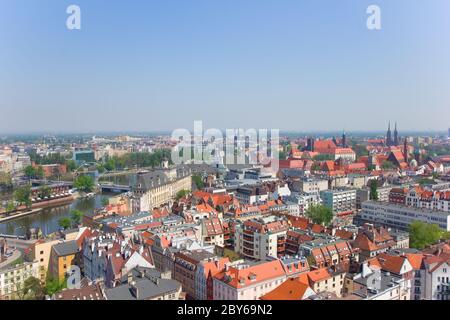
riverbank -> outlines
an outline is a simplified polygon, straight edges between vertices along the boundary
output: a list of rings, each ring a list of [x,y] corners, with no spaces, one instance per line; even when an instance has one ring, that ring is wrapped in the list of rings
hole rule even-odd
[[[44,208],[36,208],[25,212],[15,212],[8,216],[0,216],[0,223],[2,223],[27,216],[36,214],[44,210],[42,209]]]

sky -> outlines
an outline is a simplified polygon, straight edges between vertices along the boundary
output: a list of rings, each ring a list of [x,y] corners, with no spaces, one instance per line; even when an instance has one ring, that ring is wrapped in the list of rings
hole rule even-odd
[[[447,130],[450,124],[450,1],[446,0],[208,0],[0,0],[0,133],[127,131],[155,131],[182,128],[192,129],[195,120],[202,120],[204,128],[261,128],[300,131],[363,130],[385,130],[389,121],[398,121],[399,130]],[[67,6],[77,4],[81,10],[81,30],[66,29]],[[366,9],[373,3],[381,8],[381,30],[368,30]]]

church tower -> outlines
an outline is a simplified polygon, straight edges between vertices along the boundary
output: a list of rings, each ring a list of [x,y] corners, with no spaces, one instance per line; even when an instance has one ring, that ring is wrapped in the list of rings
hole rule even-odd
[[[343,148],[347,148],[346,134],[344,129],[342,137],[342,146]]]
[[[407,139],[405,136],[404,141],[404,149],[403,147],[404,151],[403,149],[404,159],[407,164],[408,162],[408,148]]]
[[[395,122],[394,138],[394,145],[397,145],[395,146],[399,145],[400,140],[399,142],[399,140],[397,128],[397,122]]]
[[[392,146],[392,141],[393,143],[392,138],[390,125],[390,121],[389,121],[387,134],[386,141],[386,145],[388,146]]]

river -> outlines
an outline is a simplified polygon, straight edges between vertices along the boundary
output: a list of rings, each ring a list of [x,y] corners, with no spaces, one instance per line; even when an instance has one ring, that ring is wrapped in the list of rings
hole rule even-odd
[[[19,235],[25,235],[28,229],[37,227],[41,229],[44,235],[47,235],[60,229],[58,220],[64,217],[70,217],[71,210],[79,210],[85,213],[92,212],[97,208],[102,208],[102,198],[109,198],[115,194],[107,194],[98,194],[94,197],[90,198],[78,199],[70,204],[63,205],[50,208],[46,208],[42,211],[36,214],[13,220],[0,224],[0,234]]]

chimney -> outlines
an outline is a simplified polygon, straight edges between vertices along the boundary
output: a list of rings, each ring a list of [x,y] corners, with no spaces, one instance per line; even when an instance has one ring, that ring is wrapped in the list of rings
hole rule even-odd
[[[131,292],[134,297],[138,300],[139,298],[139,291],[138,287],[137,287],[135,282],[132,282],[130,285]]]
[[[132,272],[129,272],[127,275],[127,283],[131,285],[133,282],[133,277]]]

